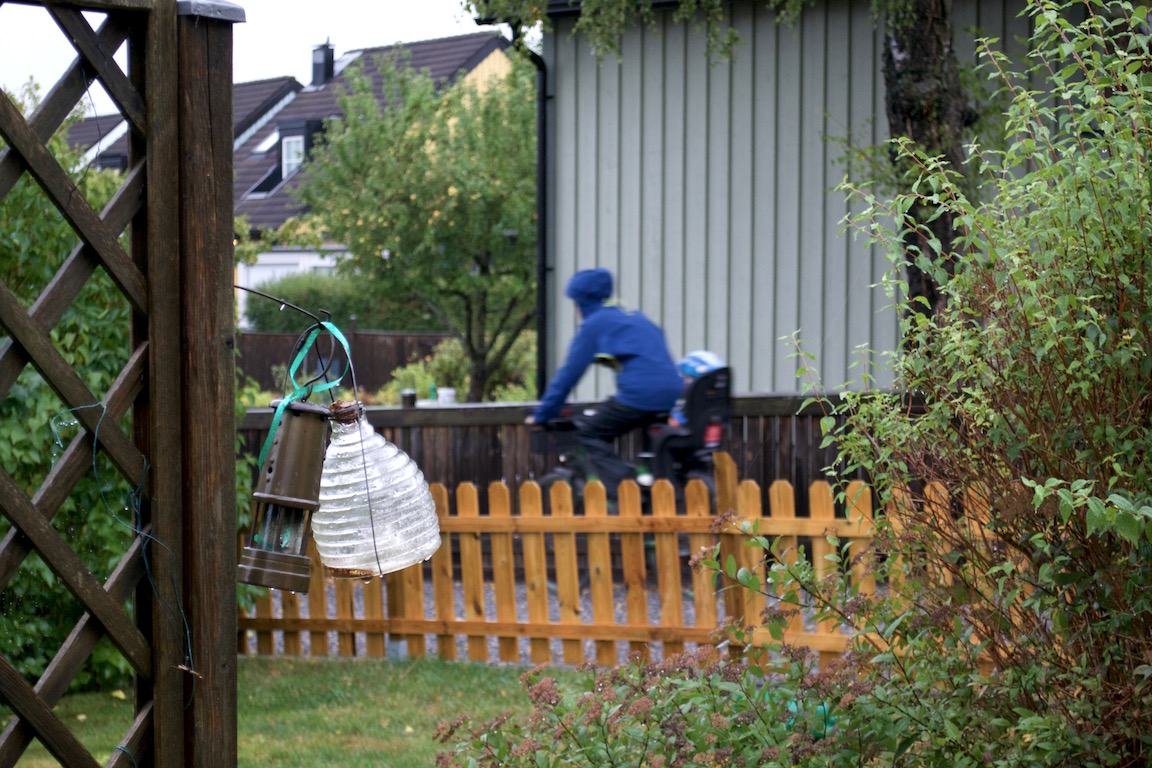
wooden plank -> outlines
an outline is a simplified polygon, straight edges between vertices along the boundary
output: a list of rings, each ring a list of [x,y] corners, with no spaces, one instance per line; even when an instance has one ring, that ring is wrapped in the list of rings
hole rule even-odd
[[[91,468],[94,446],[94,441],[90,433],[84,432],[75,437],[48,473],[31,501],[47,520],[52,519],[78,482]],[[117,424],[142,389],[144,365],[147,358],[145,347],[137,349],[105,395],[106,419]],[[0,543],[0,591],[6,586],[31,549],[31,543],[18,528],[11,528]],[[138,486],[142,477],[135,480]]]
[[[579,590],[579,567],[575,537],[572,532],[558,532],[553,534],[553,552],[560,624],[581,625]],[[573,518],[572,488],[566,483],[556,482],[549,488],[551,516],[562,522]],[[568,664],[579,664],[584,661],[583,644],[581,640],[570,639],[563,642],[563,661]],[[593,482],[584,488],[586,493]]]
[[[424,617],[424,591],[423,562],[404,568],[399,574],[401,586],[404,596],[403,614],[405,618],[420,619]],[[406,636],[407,652],[410,658],[421,659],[426,656],[426,640],[424,634],[414,634]]]
[[[381,578],[375,576],[363,587],[364,611],[364,620],[384,619],[384,597],[383,582]],[[383,633],[375,632],[366,634],[365,643],[366,657],[371,658],[386,658],[386,652],[385,637]]]
[[[684,625],[682,598],[681,567],[677,537],[675,533],[656,533],[655,539],[657,579],[661,605],[661,625],[667,627],[679,627]],[[675,490],[667,480],[661,479],[656,482],[652,489],[652,514],[656,517],[671,517],[676,515]],[[663,651],[666,658],[684,652],[683,644],[675,642],[666,642]]]
[[[343,578],[334,579],[335,585],[335,601],[337,618],[350,620],[345,626],[354,626],[355,609],[354,604],[355,597],[352,580]],[[355,630],[346,630],[337,632],[337,652],[340,657],[355,657],[357,652]]]
[[[0,699],[23,719],[31,725],[42,744],[64,766],[100,766],[74,734],[53,713],[48,705],[40,699],[16,669],[4,657],[0,655]]]
[[[481,541],[478,533],[461,533],[459,539],[461,576],[464,599],[464,614],[466,620],[478,622],[485,618],[484,588],[484,580]],[[457,516],[462,520],[477,518],[479,514],[479,505],[476,486],[466,482],[457,488]],[[488,661],[487,638],[481,635],[469,635],[468,640],[468,654],[471,661],[484,662]]]
[[[52,330],[87,283],[98,264],[95,251],[84,242],[76,246],[32,305],[28,313],[34,323],[47,334]],[[119,190],[100,214],[115,231],[123,231],[140,209],[143,203],[144,179],[143,165],[137,165],[128,172]],[[9,338],[0,345],[0,393],[6,393],[30,360],[22,347]],[[132,484],[139,485],[139,477]]]
[[[646,557],[643,533],[621,533],[621,570],[625,585],[626,614],[629,624],[647,626],[649,622],[647,591]],[[619,521],[632,521],[640,519],[642,512],[640,493],[636,483],[620,486],[618,493]],[[646,642],[634,641],[630,644],[629,657],[638,657],[646,663],[651,658]]]
[[[36,367],[69,408],[75,409],[74,416],[90,433],[98,433],[99,439],[113,463],[125,477],[142,478],[145,460],[142,454],[116,425],[102,425],[103,409],[92,407],[102,401],[91,391],[53,343],[48,333],[35,324],[6,285],[0,282],[0,322],[14,340],[22,346]]]
[[[441,531],[441,545],[432,558],[432,568],[435,615],[438,620],[447,621],[455,619],[453,568],[453,553],[452,536],[444,530],[444,522],[449,514],[449,508],[447,490],[442,484],[434,483],[429,488],[435,503]],[[437,652],[439,659],[454,660],[457,654],[455,637],[449,633],[437,637]]]
[[[55,707],[73,680],[90,656],[97,643],[104,635],[104,630],[90,613],[84,613],[35,684],[34,691],[49,708]],[[106,581],[104,587],[114,600],[121,603],[128,599],[145,574],[141,537],[135,537],[119,563]],[[0,765],[14,765],[36,735],[32,725],[17,715],[10,720],[0,736]]]
[[[506,519],[495,519],[488,517],[464,520],[457,517],[446,521],[444,530],[454,533],[492,534],[497,533],[594,533],[598,532],[619,533],[705,533],[711,530],[712,520],[682,517],[668,518],[643,517],[639,518],[611,517],[604,521],[593,521],[581,516],[562,522],[546,517],[540,519],[514,516]],[[792,520],[776,520],[764,518],[759,520],[760,533],[770,536],[809,536],[822,534],[827,526],[815,523],[806,517]],[[840,518],[834,521],[833,527],[842,538],[866,538],[870,527]],[[725,526],[725,532],[733,532],[744,519],[736,514]]]
[[[693,598],[695,613],[695,626],[702,628],[715,628],[718,622],[716,592],[718,580],[712,571],[699,566],[692,570]],[[698,480],[689,481],[685,494],[686,513],[688,517],[697,517],[712,520],[708,487]],[[697,533],[689,535],[689,551],[694,556],[702,550],[712,548],[715,538],[709,534]]]
[[[72,112],[77,103],[95,79],[94,74],[77,58],[48,92],[42,101],[28,118],[28,124],[39,141],[46,143]],[[112,51],[119,49],[128,35],[129,26],[126,18],[121,15],[109,15],[99,29],[97,35],[100,47]],[[23,165],[17,153],[9,148],[0,149],[0,198],[5,197],[23,173]]]
[[[154,719],[154,709],[153,702],[146,702],[137,712],[133,722],[129,729],[105,764],[105,768],[138,768],[137,755],[150,755],[153,749]]]
[[[738,493],[738,508],[742,516],[751,523],[751,529],[755,535],[763,535],[762,504],[762,495],[758,484],[749,480],[740,483]],[[755,574],[759,580],[762,590],[766,590],[765,573],[765,564],[767,553],[758,547],[749,545],[749,540],[745,536],[740,543],[740,554],[736,561]],[[744,620],[746,625],[759,626],[763,623],[762,617],[766,606],[766,600],[763,591],[744,590]]]
[[[850,552],[853,560],[852,573],[854,583],[858,585],[860,594],[867,595],[874,595],[876,591],[876,582],[869,554],[871,540],[860,539],[852,542]],[[871,490],[861,481],[849,482],[846,492],[846,513],[849,520],[857,521],[864,527],[874,527]]]
[[[319,554],[313,539],[309,537],[307,548],[307,552],[312,562],[309,580],[309,586],[307,602],[310,621],[327,619],[326,570],[319,560]],[[311,630],[309,640],[309,657],[328,657],[328,640],[326,632]]]
[[[298,593],[281,591],[280,596],[283,616],[300,617],[300,599]],[[285,632],[283,638],[283,648],[285,656],[298,657],[302,655],[302,634],[298,632]]]
[[[399,572],[391,572],[383,575],[387,606],[387,613],[390,618],[403,618],[405,615],[406,599],[401,576]],[[387,639],[394,642],[399,642],[402,638],[394,635]]]
[[[607,533],[589,533],[586,538],[587,554],[587,568],[592,606],[592,617],[595,624],[614,624],[615,620],[610,537]],[[602,485],[596,484],[586,490],[584,502],[585,516],[594,520],[607,518],[606,496]],[[616,666],[618,662],[615,642],[599,641],[595,644],[597,664],[604,666]]]
[[[117,11],[149,11],[159,4],[163,6],[163,0],[51,0],[52,5],[76,8],[82,10]]]
[[[491,555],[497,619],[502,622],[515,622],[517,613],[517,601],[515,587],[515,564],[511,534],[504,533],[491,535]],[[492,483],[489,487],[488,497],[489,503],[489,515],[495,518],[511,516],[511,498],[509,488],[503,483]],[[499,655],[501,660],[507,662],[519,662],[519,653],[516,637],[500,637],[499,642]]]
[[[770,485],[768,494],[770,503],[769,514],[774,519],[794,519],[796,515],[795,499],[793,486],[785,480],[777,480]],[[781,565],[791,568],[797,563],[799,542],[797,536],[780,536],[778,540],[778,550]],[[781,607],[794,612],[788,621],[787,632],[797,634],[803,631],[803,619],[799,604],[788,604]],[[778,599],[783,599],[787,590],[782,586],[776,593]]]
[[[811,519],[831,527],[835,519],[835,511],[831,488],[826,481],[816,481],[810,485],[808,493]],[[818,577],[822,580],[829,578],[836,565],[827,558],[836,554],[834,546],[828,541],[826,536],[822,535],[812,538],[812,550],[813,566]],[[822,635],[831,636],[838,633],[838,623],[826,618],[818,623],[816,631]],[[836,653],[828,656],[822,654],[820,658],[821,668],[828,668],[825,666],[840,654]]]
[[[79,10],[48,6],[47,10],[89,68],[98,74],[101,85],[127,119],[132,123],[136,130],[143,132],[147,126],[143,101],[126,76],[120,69],[114,58],[109,56],[93,30]],[[198,81],[203,82],[209,78],[197,77]],[[202,68],[195,71],[201,74],[206,70]],[[184,46],[180,51],[185,52],[189,46]]]
[[[233,170],[232,79],[232,23],[216,19],[181,14],[177,19],[178,36],[179,182],[180,324],[182,448],[183,502],[183,605],[190,617],[190,643],[200,675],[192,689],[185,735],[192,738],[188,761],[197,766],[227,766],[235,763],[237,751],[236,657],[229,640],[236,635],[236,525],[235,330]],[[134,122],[133,92],[112,64],[105,86]]]
[[[524,533],[521,540],[523,563],[523,578],[525,586],[528,618],[529,622],[537,625],[548,623],[549,617],[547,566],[544,537],[543,533]],[[519,491],[521,515],[526,521],[542,517],[543,504],[540,487],[534,481],[522,484]],[[544,664],[552,660],[548,640],[533,635],[529,643],[530,658],[533,664]]]
[[[98,216],[56,160],[36,137],[11,100],[3,98],[0,102],[0,134],[22,157],[28,171],[39,183],[61,213],[83,239],[93,246],[106,270],[137,311],[146,310],[148,288],[143,275],[131,261],[117,241],[118,232],[113,232]]]
[[[6,471],[0,470],[0,507],[12,523],[20,528],[36,549],[45,563],[80,601],[104,626],[113,642],[121,651],[138,674],[147,674],[151,669],[152,656],[149,644],[118,603],[103,589],[80,559],[36,508]]]
[[[261,590],[260,595],[254,599],[256,619],[265,619],[274,617],[270,590]],[[257,630],[257,653],[261,655],[273,655],[275,651],[275,646],[273,634],[270,630]]]
[[[548,622],[524,622],[508,625],[493,621],[474,621],[464,620],[445,622],[433,619],[387,619],[382,622],[344,622],[334,619],[326,619],[319,625],[330,632],[354,628],[360,631],[384,631],[408,634],[513,635],[519,638],[549,638],[582,641],[586,639],[650,643],[654,642],[707,643],[716,642],[716,630],[696,627],[664,627],[656,625],[617,624],[612,626],[588,624],[577,625]],[[826,636],[813,633],[804,635],[797,639],[798,644],[815,649],[843,650],[851,638],[847,635]],[[241,626],[247,630],[307,629],[305,620],[262,619],[245,619]],[[764,640],[769,639],[766,631],[758,630],[752,637]]]

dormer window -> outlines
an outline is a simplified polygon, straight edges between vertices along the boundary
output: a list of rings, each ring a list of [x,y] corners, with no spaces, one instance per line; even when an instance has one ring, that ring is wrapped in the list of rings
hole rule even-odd
[[[299,135],[292,136],[282,136],[281,142],[282,158],[282,178],[287,179],[303,162],[305,150],[304,136]]]

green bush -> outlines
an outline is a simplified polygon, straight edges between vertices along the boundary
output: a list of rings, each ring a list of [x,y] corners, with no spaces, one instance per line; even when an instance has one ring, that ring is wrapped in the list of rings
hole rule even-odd
[[[400,402],[400,392],[406,389],[414,389],[420,399],[428,397],[434,384],[437,389],[454,388],[458,401],[463,401],[469,390],[470,381],[469,370],[470,363],[459,339],[451,338],[439,343],[428,356],[393,371],[391,381],[377,393],[374,399],[381,404],[397,406]],[[493,393],[492,402],[527,402],[535,399],[536,336],[534,332],[523,332],[517,339],[504,361],[489,380]]]
[[[348,274],[299,273],[254,286],[259,290],[318,314],[322,309],[330,313],[331,320],[344,330],[351,329],[350,317],[355,314],[357,330],[408,331],[445,331],[445,324],[426,307],[413,300],[405,303],[381,299],[372,291],[372,281]],[[269,332],[299,332],[305,324],[303,316],[295,312],[281,311],[278,303],[250,294],[246,304],[245,314],[253,330]]]
[[[878,501],[875,538],[865,553],[829,537],[836,551],[819,571],[802,550],[785,553],[780,541],[753,536],[768,565],[763,583],[755,573],[724,562],[726,573],[768,599],[764,622],[775,641],[749,657],[773,665],[734,670],[736,678],[761,675],[772,702],[808,702],[835,718],[823,739],[807,741],[778,729],[796,715],[786,706],[748,725],[771,751],[754,756],[728,727],[718,734],[706,712],[729,714],[748,689],[731,689],[731,702],[708,696],[693,666],[648,680],[652,702],[674,727],[650,720],[634,695],[613,711],[601,702],[615,680],[589,681],[580,693],[548,693],[545,710],[525,722],[473,726],[441,763],[465,765],[904,766],[1142,766],[1152,763],[1152,507],[1152,71],[1147,6],[1089,0],[1065,5],[1030,3],[1035,29],[1030,71],[1019,72],[992,51],[984,73],[1002,80],[1011,99],[1003,152],[974,150],[971,161],[986,203],[964,197],[960,174],[898,139],[894,147],[921,172],[906,191],[887,202],[865,195],[856,226],[891,255],[888,287],[896,299],[909,295],[900,274],[909,258],[944,286],[948,302],[935,318],[901,303],[905,343],[887,358],[900,392],[853,392],[825,405],[825,444],[838,447],[840,472],[868,474]],[[783,642],[783,627],[798,610],[807,621],[833,620],[854,629],[853,651],[814,675],[805,654]],[[926,231],[907,214],[918,202],[949,209],[962,228],[955,253],[927,237],[922,251],[909,250],[907,230]],[[872,595],[851,574],[861,567],[881,588]],[[677,739],[692,747],[671,754],[668,745]],[[714,551],[706,565],[719,569]]]
[[[28,555],[0,595],[0,654],[30,681],[39,678],[83,612],[77,600],[37,554]],[[78,242],[73,231],[39,186],[26,174],[0,203],[0,278],[25,306],[31,306]],[[77,414],[69,411],[37,371],[28,365],[0,402],[0,464],[26,494],[34,494],[77,433]],[[135,522],[136,494],[101,452],[51,521],[83,563],[101,582],[107,578],[128,547]],[[97,269],[51,333],[54,345],[94,393],[105,393],[128,359],[129,304],[104,271]],[[79,155],[69,150],[60,132],[48,144],[63,167],[73,169],[83,197],[98,211],[119,186],[119,174],[81,167]],[[109,642],[100,642],[73,683],[80,689],[125,685],[131,678],[131,666]],[[14,100],[27,115],[38,100],[34,86]],[[102,429],[130,429],[126,423],[102,423]],[[0,514],[0,536],[7,533],[12,524]]]

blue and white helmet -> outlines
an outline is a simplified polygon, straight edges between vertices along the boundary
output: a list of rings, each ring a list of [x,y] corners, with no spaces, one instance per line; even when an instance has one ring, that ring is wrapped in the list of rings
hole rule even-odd
[[[726,367],[725,361],[714,353],[704,350],[699,350],[690,353],[681,360],[678,366],[681,375],[685,377],[695,379],[717,369]]]

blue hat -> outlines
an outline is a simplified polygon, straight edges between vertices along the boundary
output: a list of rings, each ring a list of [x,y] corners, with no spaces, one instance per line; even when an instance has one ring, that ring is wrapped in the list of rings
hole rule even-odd
[[[613,279],[611,273],[606,269],[598,268],[579,271],[574,274],[567,284],[565,295],[583,309],[600,305],[612,295]]]

